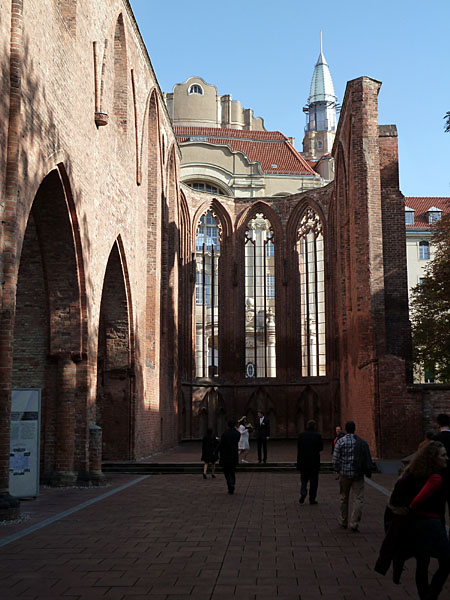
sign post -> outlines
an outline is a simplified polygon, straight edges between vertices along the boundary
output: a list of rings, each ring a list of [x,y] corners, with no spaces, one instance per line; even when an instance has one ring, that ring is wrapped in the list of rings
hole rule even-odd
[[[38,496],[39,488],[40,442],[41,390],[37,388],[12,389],[11,431],[10,436],[10,459],[9,492],[11,496],[25,498]]]

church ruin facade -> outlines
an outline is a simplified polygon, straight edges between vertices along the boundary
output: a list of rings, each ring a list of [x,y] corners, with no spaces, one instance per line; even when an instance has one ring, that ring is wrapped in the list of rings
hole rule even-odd
[[[398,186],[397,134],[394,126],[377,125],[378,82],[365,76],[348,83],[333,147],[336,180],[326,186],[283,197],[244,198],[197,191],[180,182],[180,150],[155,74],[127,0],[36,0],[3,2],[0,36],[3,48],[0,103],[1,269],[0,358],[0,493],[3,510],[8,510],[9,449],[12,388],[38,388],[42,390],[41,479],[55,485],[94,481],[98,474],[98,449],[91,425],[102,428],[102,460],[136,460],[187,439],[199,438],[209,425],[220,431],[227,419],[264,409],[271,422],[274,437],[294,437],[313,416],[327,437],[336,423],[353,418],[376,456],[407,454],[422,436],[423,392],[407,386],[410,372],[410,337],[408,317],[403,197]],[[407,410],[408,426],[399,426]]]

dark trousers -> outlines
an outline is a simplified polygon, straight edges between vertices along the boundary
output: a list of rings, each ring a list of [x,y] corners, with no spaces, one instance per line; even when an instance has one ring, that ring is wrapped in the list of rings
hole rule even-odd
[[[230,491],[234,491],[235,485],[235,465],[226,465],[228,466],[223,466],[223,471],[227,484],[229,492]]]
[[[439,565],[431,580],[431,584],[428,584],[428,571],[430,560],[431,559],[427,556],[416,558],[416,570],[415,579],[418,592],[421,600],[437,600],[440,593],[447,579],[450,572],[450,560],[437,559]]]
[[[450,544],[445,530],[440,519],[434,518],[418,518],[413,524],[413,541],[415,546],[416,566],[416,586],[421,600],[437,600],[438,597],[450,573]],[[438,569],[434,574],[428,586],[428,573],[430,557],[438,558]]]
[[[301,471],[301,488],[300,492],[301,496],[306,497],[307,495],[307,486],[309,481],[309,497],[310,501],[315,501],[317,493],[318,488],[319,472],[317,469],[306,469]]]
[[[265,463],[267,460],[267,438],[265,437],[260,437],[262,438],[257,438],[257,439],[258,461],[261,462],[262,450],[263,452],[263,459]]]

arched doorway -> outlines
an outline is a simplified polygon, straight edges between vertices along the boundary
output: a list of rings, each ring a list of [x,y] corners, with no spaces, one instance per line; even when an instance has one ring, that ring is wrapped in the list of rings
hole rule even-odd
[[[84,382],[77,381],[77,366],[83,359],[82,341],[83,337],[82,327],[85,295],[80,289],[79,283],[84,281],[79,240],[76,233],[75,213],[70,193],[58,170],[53,170],[42,182],[35,197],[29,216],[23,240],[17,283],[14,336],[12,385],[16,388],[36,387],[42,390],[41,447],[41,467],[42,481],[63,486],[76,480],[76,471],[87,471],[87,457],[76,451],[76,447],[87,447],[87,428],[84,398],[77,391],[77,386],[85,388]]]
[[[133,400],[134,376],[132,364],[130,316],[126,275],[118,243],[116,242],[111,250],[105,273],[100,311],[97,365],[97,423],[102,429],[102,460],[128,460],[133,457],[134,449],[134,411]]]

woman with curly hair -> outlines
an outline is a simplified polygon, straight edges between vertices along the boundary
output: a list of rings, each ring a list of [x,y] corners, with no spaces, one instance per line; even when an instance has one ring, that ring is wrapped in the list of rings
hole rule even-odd
[[[413,555],[416,559],[416,584],[420,600],[437,600],[450,572],[450,543],[446,533],[444,516],[445,506],[445,486],[442,474],[446,467],[448,459],[445,447],[440,442],[431,441],[419,450],[396,483],[390,498],[387,511],[389,524],[385,540],[382,546],[375,570],[385,574],[391,561],[393,562],[394,582],[399,583],[402,567],[405,560]],[[431,556],[437,558],[439,565],[429,584],[428,571]]]

